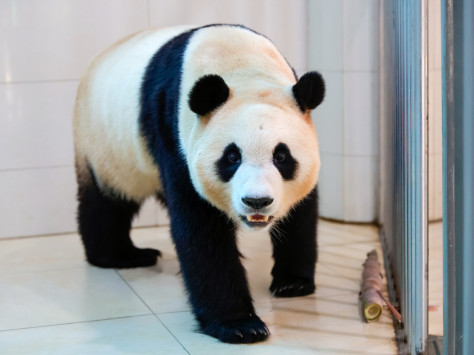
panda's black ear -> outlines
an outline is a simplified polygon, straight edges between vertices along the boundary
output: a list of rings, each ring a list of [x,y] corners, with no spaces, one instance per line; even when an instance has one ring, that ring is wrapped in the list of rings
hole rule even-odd
[[[316,108],[323,100],[325,95],[325,83],[320,73],[315,71],[311,71],[303,75],[298,81],[292,88],[293,95],[298,105],[302,112]]]
[[[229,93],[229,89],[223,78],[218,75],[210,74],[202,77],[197,80],[190,92],[188,103],[191,111],[201,116],[209,113],[221,105],[228,99]]]

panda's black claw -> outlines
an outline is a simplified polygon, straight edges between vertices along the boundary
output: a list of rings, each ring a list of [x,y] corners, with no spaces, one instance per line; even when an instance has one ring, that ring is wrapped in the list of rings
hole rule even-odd
[[[314,280],[306,278],[282,279],[277,279],[275,278],[272,283],[270,287],[270,291],[274,297],[295,297],[308,295],[314,293],[315,289]]]
[[[207,324],[201,324],[201,328],[203,332],[218,339],[223,342],[230,343],[253,343],[265,340],[270,334],[268,329],[258,316],[254,315],[250,315],[248,318],[228,321],[215,321],[207,322]]]

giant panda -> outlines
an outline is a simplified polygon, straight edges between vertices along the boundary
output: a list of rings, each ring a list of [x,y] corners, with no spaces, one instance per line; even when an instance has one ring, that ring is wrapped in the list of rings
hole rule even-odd
[[[149,266],[156,264],[159,250],[135,248],[129,236],[132,221],[146,197],[155,196],[168,207],[171,231],[192,310],[202,332],[228,343],[249,343],[265,340],[270,331],[255,313],[235,234],[240,230],[269,231],[273,245],[272,294],[277,297],[292,297],[313,294],[316,257],[317,185],[320,162],[317,137],[309,112],[322,102],[325,94],[324,81],[318,72],[308,72],[298,79],[291,67],[269,39],[243,26],[217,24],[200,27],[178,27],[140,32],[123,39],[95,58],[80,82],[74,112],[75,163],[78,186],[78,227],[89,264],[106,268],[128,268]]]

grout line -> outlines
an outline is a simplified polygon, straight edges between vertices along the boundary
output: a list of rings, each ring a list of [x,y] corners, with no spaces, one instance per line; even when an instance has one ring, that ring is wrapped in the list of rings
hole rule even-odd
[[[27,239],[36,238],[50,237],[63,236],[68,236],[77,235],[79,234],[75,231],[70,231],[72,232],[63,232],[42,234],[28,235],[16,236],[0,237],[0,243],[4,241],[14,241]]]
[[[22,168],[4,169],[0,169],[0,173],[5,172],[16,172],[20,171],[39,170],[55,169],[66,168],[74,168],[74,165],[53,165],[51,166],[46,166],[26,167]]]
[[[341,158],[345,157],[349,157],[368,158],[380,158],[380,155],[376,154],[354,154],[336,153],[322,150],[320,151],[321,155],[340,156]],[[438,154],[442,155],[441,153]]]
[[[37,80],[16,81],[0,81],[0,85],[6,85],[25,84],[35,84],[56,83],[75,82],[79,82],[80,79],[76,78],[72,79],[65,79]]]
[[[138,315],[123,316],[108,318],[90,320],[73,322],[60,323],[47,325],[34,326],[30,327],[16,328],[0,330],[0,334],[2,332],[6,332],[22,330],[35,329],[40,328],[51,327],[69,325],[85,323],[89,323],[96,322],[112,320],[121,319],[125,319],[129,318],[138,317],[150,316],[153,314],[136,314]]]
[[[357,73],[364,74],[369,74],[367,73],[375,74],[379,74],[379,70],[377,69],[372,70],[372,69],[351,70],[345,69],[325,69],[317,66],[317,70],[323,74],[326,73],[332,73],[351,74]]]
[[[0,243],[4,241],[13,241],[25,239],[36,238],[63,236],[79,236],[79,233],[76,231],[66,231],[64,232],[50,233],[38,234],[28,235],[16,236],[0,237]],[[165,228],[169,227],[169,224],[160,224],[156,225],[150,225],[136,226],[132,227],[132,231],[136,229],[146,229]]]
[[[136,291],[125,279],[117,269],[114,269],[115,271],[118,275],[126,284],[130,289],[141,301],[150,311],[156,318],[165,328],[172,336],[178,343],[183,349],[185,351],[189,354],[191,354],[189,352],[173,333],[170,330],[159,317],[142,298]]]

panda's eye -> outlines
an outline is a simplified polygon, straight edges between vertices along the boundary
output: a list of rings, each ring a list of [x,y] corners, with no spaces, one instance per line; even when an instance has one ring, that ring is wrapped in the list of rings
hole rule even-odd
[[[240,166],[242,157],[241,152],[239,148],[235,143],[230,143],[224,150],[220,158],[215,163],[217,173],[220,178],[223,182],[229,182],[232,178]]]
[[[274,154],[273,158],[275,162],[280,163],[284,162],[286,159],[286,153],[283,151],[276,151]]]
[[[294,158],[291,153],[287,145],[283,143],[278,143],[273,152],[273,163],[282,175],[283,179],[287,181],[292,179],[296,176],[296,172],[298,167],[298,162]]]
[[[240,162],[240,154],[237,152],[232,151],[227,154],[227,158],[228,162],[232,164],[236,164]]]

